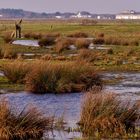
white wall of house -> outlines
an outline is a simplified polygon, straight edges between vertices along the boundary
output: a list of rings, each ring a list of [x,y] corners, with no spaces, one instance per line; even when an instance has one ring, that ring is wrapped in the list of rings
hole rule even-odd
[[[140,14],[127,14],[123,15],[119,14],[117,16],[116,14],[116,19],[140,19]]]

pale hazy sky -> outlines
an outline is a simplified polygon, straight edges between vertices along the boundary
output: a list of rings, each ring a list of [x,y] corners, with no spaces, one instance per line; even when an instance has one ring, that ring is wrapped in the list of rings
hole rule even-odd
[[[88,11],[92,13],[117,13],[124,10],[135,10],[140,12],[140,0],[0,0],[0,8],[17,8],[31,11],[40,12],[54,12],[58,11],[63,12],[71,12],[84,11],[82,10]]]

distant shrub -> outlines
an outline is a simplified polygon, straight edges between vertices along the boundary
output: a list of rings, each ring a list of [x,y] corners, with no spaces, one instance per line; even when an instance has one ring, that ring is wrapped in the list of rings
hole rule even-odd
[[[10,82],[15,83],[24,83],[24,79],[27,73],[29,72],[30,68],[29,64],[21,61],[17,61],[17,60],[11,63],[8,63],[3,65],[2,68],[3,71],[5,76],[7,77]]]
[[[24,37],[28,39],[32,38],[31,35],[31,33],[26,33],[25,32]]]
[[[91,50],[86,49],[82,49],[80,50],[79,50],[77,59],[80,61],[81,60],[82,61],[91,62],[95,60],[95,57]]]
[[[107,54],[114,54],[113,49],[112,50],[111,48],[107,50]]]
[[[59,40],[58,38],[56,45],[55,46],[55,50],[57,53],[61,53],[62,52],[65,50],[69,50],[69,46],[73,44],[74,44],[74,40],[72,39],[64,38],[60,38]]]
[[[46,33],[48,34],[44,34],[44,37],[57,38],[61,36],[61,34],[59,33]]]
[[[81,24],[85,26],[88,25],[96,25],[98,22],[96,20],[90,19],[83,19],[81,22]]]
[[[98,33],[96,34],[97,38],[103,38],[105,36],[104,33]]]
[[[129,46],[127,45],[132,46],[139,46],[139,41],[134,39],[129,39],[118,37],[109,37],[111,36],[107,37],[104,38],[106,46],[107,45],[118,45]]]
[[[55,43],[55,38],[51,37],[45,37],[47,38],[43,38],[39,40],[38,44],[42,47],[43,46],[48,46],[56,44]]]
[[[76,38],[75,45],[78,49],[83,49],[86,48],[84,49],[88,48],[91,42],[89,40],[85,39],[79,39],[81,38],[77,39]]]
[[[125,137],[130,134],[135,132],[135,123],[139,118],[139,110],[138,106],[134,104],[130,106],[130,102],[125,101],[127,102],[124,103],[115,95],[111,93],[107,93],[98,91],[99,92],[93,91],[86,93],[84,97],[83,98],[81,116],[81,118],[79,123],[80,125],[84,136],[87,136],[97,138],[121,138]]]
[[[89,35],[87,33],[81,32],[77,32],[72,34],[67,35],[67,37],[80,38],[87,38]]]
[[[36,34],[31,34],[31,36],[33,39],[37,39],[37,40],[42,38],[42,34],[38,33],[34,33]]]
[[[40,33],[25,33],[24,36],[25,38],[30,39],[37,39],[37,40],[42,38],[42,34]]]
[[[94,45],[95,44],[99,44],[100,45],[104,44],[105,41],[104,38],[100,37],[93,40]]]

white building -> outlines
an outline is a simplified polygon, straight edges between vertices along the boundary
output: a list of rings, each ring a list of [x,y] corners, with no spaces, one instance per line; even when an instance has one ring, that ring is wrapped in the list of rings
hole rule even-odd
[[[79,12],[75,15],[70,16],[73,18],[91,18],[92,17],[89,13],[85,12],[87,13],[83,12]]]
[[[130,20],[128,19],[132,20],[132,19],[136,20],[140,19],[140,13],[138,12],[136,12],[132,10],[130,11],[125,11],[121,13],[116,15],[116,19],[123,19]]]

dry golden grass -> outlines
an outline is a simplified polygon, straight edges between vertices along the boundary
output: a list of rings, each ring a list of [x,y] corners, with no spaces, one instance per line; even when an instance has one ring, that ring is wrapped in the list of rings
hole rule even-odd
[[[79,49],[85,49],[83,48],[87,49],[89,46],[91,42],[89,40],[82,38],[78,38],[80,39],[76,39],[75,44],[75,46]]]
[[[73,39],[65,38],[59,38],[57,41],[55,48],[55,51],[58,53],[60,53],[64,51],[64,50],[68,50],[70,45],[74,44],[74,40]]]
[[[5,76],[9,79],[10,82],[15,83],[24,83],[24,79],[26,74],[28,73],[31,68],[31,67],[28,63],[21,61],[16,60],[11,63],[10,62],[6,64],[3,65],[2,68],[3,71]]]
[[[85,49],[81,49],[80,51],[79,49],[77,60],[80,61],[93,62],[94,61],[96,56],[95,55],[91,50]]]
[[[93,68],[88,64],[84,62],[70,63],[71,62],[57,63],[48,62],[38,61],[39,62],[35,62],[32,66],[32,71],[26,75],[26,90],[36,93],[44,93],[49,92],[58,93],[77,92],[81,92],[82,90],[86,90],[90,88],[94,85],[98,85],[101,86],[102,84],[100,77],[95,73]]]
[[[41,47],[46,46],[50,46],[55,44],[55,38],[51,37],[44,37],[40,39],[38,43]]]
[[[0,102],[0,140],[29,140],[41,139],[43,136],[44,132],[48,132],[52,127],[53,119],[49,117],[45,117],[35,108],[29,108],[31,109],[24,108],[20,113],[16,113],[16,110],[13,110],[8,103],[5,100]]]
[[[107,93],[103,91],[102,92],[94,90],[91,91],[85,94],[85,96],[83,98],[82,106],[80,124],[82,131],[85,136],[89,136],[105,138],[120,138],[124,136],[127,136],[128,133],[135,133],[135,124],[134,124],[139,118],[139,107],[136,105],[131,105],[129,101],[127,102],[123,102],[115,95],[111,93]]]
[[[67,35],[67,37],[80,38],[87,38],[89,35],[87,33],[81,32],[77,32]]]

